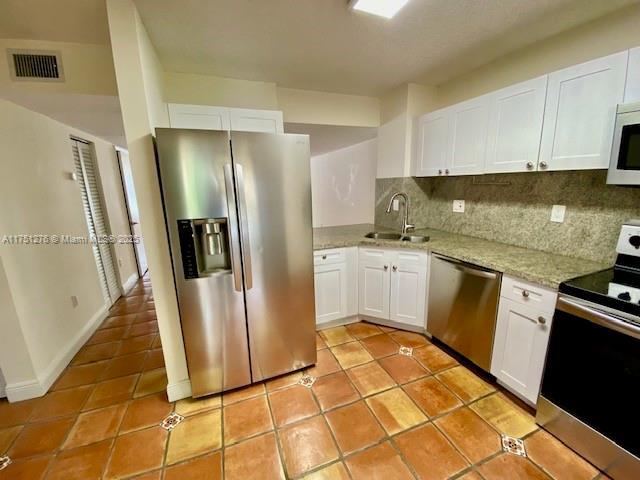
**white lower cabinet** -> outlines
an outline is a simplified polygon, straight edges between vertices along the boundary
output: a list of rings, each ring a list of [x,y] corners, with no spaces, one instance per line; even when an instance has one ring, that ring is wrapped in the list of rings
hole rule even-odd
[[[491,373],[506,387],[533,405],[537,403],[543,371],[549,336],[557,295],[555,291],[509,277],[505,275],[503,279],[497,318],[492,358]]]
[[[408,250],[401,251],[367,248],[360,248],[358,263],[358,287],[359,313],[370,317],[388,320],[404,325],[425,329],[427,271],[427,253]]]
[[[357,314],[357,247],[325,250],[314,252],[314,272],[315,294],[316,324],[320,325]]]

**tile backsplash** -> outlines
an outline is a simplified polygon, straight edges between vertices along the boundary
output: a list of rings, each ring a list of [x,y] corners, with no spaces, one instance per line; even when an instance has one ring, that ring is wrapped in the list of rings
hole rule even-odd
[[[612,263],[615,258],[615,247],[621,224],[627,220],[640,217],[640,188],[606,185],[606,170],[573,171],[503,174],[474,176],[416,178],[412,177],[376,179],[376,199],[375,222],[380,225],[400,228],[403,205],[398,212],[384,213],[390,197],[395,191],[404,191],[410,198],[410,221],[418,228],[427,227],[585,259]],[[566,205],[566,214],[563,224],[549,221],[553,204]],[[465,213],[452,213],[452,202],[457,199],[465,201]]]

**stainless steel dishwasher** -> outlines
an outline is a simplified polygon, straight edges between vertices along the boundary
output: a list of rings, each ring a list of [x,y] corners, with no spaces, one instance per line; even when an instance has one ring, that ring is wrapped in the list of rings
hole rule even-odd
[[[501,273],[433,253],[431,258],[427,324],[427,330],[430,334],[458,352],[486,371],[490,370],[493,343],[501,279]]]

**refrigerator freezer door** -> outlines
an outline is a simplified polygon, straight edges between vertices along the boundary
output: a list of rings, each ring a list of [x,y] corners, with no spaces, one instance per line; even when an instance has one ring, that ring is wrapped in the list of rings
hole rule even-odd
[[[310,365],[316,362],[314,284],[309,141],[307,135],[278,135],[262,133],[232,132],[231,138],[240,221],[243,267],[253,382],[258,381]]]
[[[231,152],[227,132],[179,129],[156,129],[157,143],[162,191],[176,283],[182,328],[193,397],[200,396],[249,384],[251,380],[241,270],[239,233],[233,185]]]

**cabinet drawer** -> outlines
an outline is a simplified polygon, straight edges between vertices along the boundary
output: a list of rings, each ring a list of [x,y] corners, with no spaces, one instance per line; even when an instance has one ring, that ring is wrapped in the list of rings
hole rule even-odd
[[[427,254],[423,252],[414,251],[406,250],[400,250],[396,252],[396,253],[394,262],[398,265],[407,266],[422,267],[427,268]]]
[[[314,252],[314,265],[326,265],[331,264],[342,263],[346,261],[346,254],[344,249],[332,249],[328,250],[322,250]]]
[[[509,299],[521,304],[537,308],[538,310],[546,312],[554,310],[557,297],[557,291],[505,275],[503,275],[501,291],[501,297]]]

